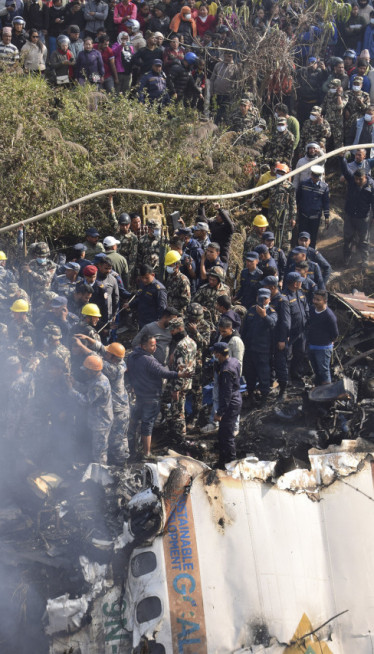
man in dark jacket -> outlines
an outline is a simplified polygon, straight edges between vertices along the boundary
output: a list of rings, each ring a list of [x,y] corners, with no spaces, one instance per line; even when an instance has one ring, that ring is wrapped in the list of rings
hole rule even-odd
[[[229,212],[221,208],[219,203],[213,203],[217,213],[214,219],[207,219],[206,217],[204,204],[201,204],[198,211],[199,215],[199,221],[203,221],[208,223],[211,234],[211,241],[217,242],[220,247],[220,259],[227,265],[232,236],[235,230],[235,227],[229,216]]]
[[[127,363],[127,372],[130,384],[136,394],[136,405],[132,407],[128,435],[129,448],[131,455],[136,454],[136,433],[139,422],[141,423],[140,431],[143,447],[144,456],[148,458],[151,454],[151,440],[154,423],[159,412],[162,387],[162,379],[175,380],[179,378],[186,378],[191,375],[187,370],[176,372],[164,367],[153,357],[157,345],[156,338],[145,333],[141,340],[141,344],[135,348],[128,358]]]
[[[327,291],[318,291],[314,292],[313,302],[313,306],[310,312],[310,318],[308,330],[309,353],[309,357],[315,376],[316,385],[323,385],[331,382],[330,364],[334,342],[339,335],[336,316],[327,305],[328,296]]]
[[[349,169],[343,152],[341,155],[341,164],[342,172],[348,184],[345,207],[344,228],[344,245],[343,247],[344,265],[348,265],[351,259],[352,247],[355,237],[358,237],[357,247],[361,254],[361,264],[364,272],[367,267],[369,256],[370,211],[374,209],[374,181],[361,169],[357,170],[353,173]]]
[[[270,306],[276,311],[278,319],[273,336],[273,358],[275,374],[279,385],[279,398],[284,399],[288,381],[288,367],[287,362],[288,344],[288,340],[291,324],[289,299],[286,296],[280,293],[278,286],[278,279],[274,276],[267,276],[261,283],[261,287],[269,289],[271,294],[270,301]]]
[[[167,92],[166,77],[162,69],[162,59],[155,59],[153,62],[151,71],[147,72],[141,77],[139,86],[138,97],[140,102],[144,104],[146,97],[147,97],[151,103],[157,101],[163,104],[169,104],[169,96]]]
[[[303,279],[299,273],[295,272],[289,272],[285,278],[285,285],[284,292],[289,301],[291,323],[290,328],[288,348],[288,356],[290,376],[296,382],[301,381],[304,368],[304,360],[306,344],[306,335],[305,331],[309,314],[309,309],[306,297],[304,293],[301,289]]]
[[[194,98],[204,98],[191,73],[191,66],[198,56],[191,52],[186,54],[183,60],[175,59],[169,70],[167,78],[167,83],[170,97],[178,102],[184,101],[185,105]]]
[[[218,437],[219,443],[219,455],[218,468],[225,469],[225,464],[235,460],[236,456],[236,451],[234,434],[238,417],[240,413],[242,402],[240,391],[240,362],[235,358],[229,356],[229,347],[227,343],[220,341],[213,346],[214,357],[217,363],[218,387],[218,409],[213,419],[219,423]]]
[[[324,214],[326,227],[328,225],[329,215],[329,185],[321,179],[325,169],[321,166],[316,165],[311,167],[311,177],[304,182],[301,182],[297,190],[296,198],[299,216],[299,227],[300,231],[306,231],[310,234],[312,247],[315,248],[322,213]]]
[[[151,266],[147,265],[143,265],[140,269],[140,274],[141,282],[137,294],[131,303],[131,308],[136,308],[139,327],[141,328],[145,325],[160,319],[167,305],[167,295],[166,290],[162,283],[155,278],[155,273]],[[123,308],[129,308],[129,303],[126,303]]]

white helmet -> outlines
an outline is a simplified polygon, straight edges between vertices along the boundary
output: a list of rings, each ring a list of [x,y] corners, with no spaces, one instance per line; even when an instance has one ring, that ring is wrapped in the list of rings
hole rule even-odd
[[[138,32],[140,29],[140,22],[135,19],[128,19],[125,24],[126,26],[131,28],[132,32]]]

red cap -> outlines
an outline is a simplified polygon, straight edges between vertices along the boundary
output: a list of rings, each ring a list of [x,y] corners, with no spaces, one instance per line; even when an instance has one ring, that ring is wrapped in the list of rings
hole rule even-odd
[[[92,265],[89,265],[85,266],[82,272],[83,272],[83,276],[92,276],[98,272],[98,270],[96,266]]]

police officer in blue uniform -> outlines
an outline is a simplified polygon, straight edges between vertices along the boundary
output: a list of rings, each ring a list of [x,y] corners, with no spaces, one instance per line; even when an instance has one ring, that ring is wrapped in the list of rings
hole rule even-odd
[[[261,286],[270,290],[271,296],[270,303],[270,307],[276,311],[278,318],[274,331],[273,338],[273,359],[276,378],[279,384],[279,399],[285,399],[286,391],[288,380],[288,367],[287,363],[288,341],[291,324],[289,300],[286,296],[280,293],[278,286],[278,279],[274,276],[268,276],[261,282]]]
[[[218,409],[213,419],[219,423],[218,437],[219,445],[219,459],[217,467],[224,470],[226,464],[236,459],[236,450],[234,434],[236,427],[237,418],[240,414],[242,403],[240,392],[240,362],[235,358],[229,356],[229,348],[226,342],[221,341],[215,344],[212,348],[217,367],[218,385]]]
[[[141,281],[139,289],[135,297],[131,302],[131,308],[136,308],[137,312],[137,317],[140,329],[149,323],[159,320],[163,312],[167,305],[167,295],[166,290],[163,284],[155,278],[155,273],[153,269],[150,265],[144,265],[140,267],[140,275]],[[129,308],[129,303],[125,303],[124,308]]]
[[[248,393],[251,398],[258,382],[260,392],[262,401],[265,401],[270,391],[271,379],[271,359],[273,336],[273,332],[277,323],[278,317],[276,312],[270,305],[271,291],[267,288],[263,288],[258,291],[257,298],[257,304],[251,307],[246,316],[244,321],[242,333],[242,339],[245,345],[245,352],[243,362],[243,374],[246,380]]]
[[[286,256],[283,250],[274,246],[275,238],[274,233],[270,231],[267,231],[262,234],[262,240],[264,244],[268,247],[271,258],[275,261],[279,274],[279,279],[282,281],[287,262]]]
[[[285,283],[284,294],[288,297],[290,308],[291,325],[289,338],[288,355],[290,377],[295,381],[301,381],[304,367],[304,361],[306,346],[306,336],[305,332],[309,314],[309,309],[305,293],[301,290],[302,278],[300,274],[296,272],[289,272],[285,279]]]
[[[292,259],[287,266],[285,273],[286,277],[289,272],[294,272],[297,265],[303,261],[307,261],[308,265],[308,271],[307,275],[312,279],[317,286],[319,290],[325,290],[325,286],[320,268],[318,264],[307,259],[307,248],[301,246],[297,246],[291,250],[291,255]]]
[[[254,251],[259,254],[259,259],[258,268],[263,272],[267,268],[271,267],[278,271],[276,262],[271,255],[268,248],[265,244],[261,244],[256,247]]]
[[[318,289],[317,284],[313,281],[312,277],[307,274],[309,269],[307,261],[302,261],[295,265],[295,271],[299,273],[303,278],[301,290],[305,293],[309,307],[313,306],[313,301],[314,291]]]
[[[305,247],[307,249],[306,258],[310,261],[319,264],[325,286],[332,272],[332,268],[328,261],[326,260],[318,250],[313,248],[310,246],[311,238],[309,233],[305,231],[299,233],[298,240],[298,245]]]
[[[240,278],[240,287],[234,301],[238,301],[248,310],[256,301],[257,292],[259,288],[259,283],[263,276],[262,272],[258,269],[259,257],[258,252],[247,252],[245,259],[246,259],[246,268],[242,270]]]

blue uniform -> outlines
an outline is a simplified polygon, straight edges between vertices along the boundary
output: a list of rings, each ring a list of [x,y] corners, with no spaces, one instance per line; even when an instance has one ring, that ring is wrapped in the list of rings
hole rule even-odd
[[[140,287],[137,294],[131,305],[137,309],[138,321],[140,329],[147,324],[159,320],[163,311],[167,305],[167,293],[163,284],[156,279],[154,279],[150,284],[146,285],[142,282],[140,283]]]
[[[240,287],[236,297],[239,302],[248,309],[256,302],[257,292],[259,288],[259,283],[263,276],[262,272],[257,268],[251,273],[246,267],[241,273],[240,280]]]
[[[248,391],[254,391],[258,380],[260,390],[263,397],[267,396],[270,390],[271,376],[271,357],[273,338],[273,332],[278,321],[278,317],[276,312],[269,304],[266,308],[266,315],[264,318],[260,317],[256,310],[256,304],[249,309],[244,321],[242,333],[242,339],[245,345],[245,350],[243,362],[243,374],[246,380]]]
[[[290,376],[294,379],[301,379],[304,367],[304,360],[306,344],[306,337],[305,333],[309,312],[308,304],[304,292],[298,290],[294,291],[286,289],[284,294],[288,297],[290,308],[291,326],[289,338],[288,354],[288,358],[290,369]]]
[[[278,318],[274,333],[274,339],[273,343],[274,347],[273,353],[274,361],[274,365],[276,376],[281,388],[285,388],[288,380],[288,368],[287,363],[288,339],[291,326],[291,322],[289,301],[287,297],[278,291],[271,299],[270,306],[276,311]],[[279,343],[285,343],[285,348],[281,350],[277,347]]]
[[[315,182],[310,178],[303,182],[299,185],[296,196],[299,215],[299,232],[306,231],[310,234],[312,247],[315,247],[322,211],[327,220],[329,217],[329,187],[327,183],[322,180]]]
[[[103,464],[107,464],[107,455],[109,435],[113,421],[113,413],[111,387],[108,379],[102,372],[97,376],[90,379],[84,384],[78,385],[85,392],[80,392],[75,389],[71,389],[70,394],[77,400],[79,404],[87,409],[87,424],[92,440],[92,461]]]
[[[324,284],[326,284],[332,272],[332,268],[328,261],[325,259],[319,251],[309,246],[307,249],[307,260],[318,264],[321,271]]]
[[[309,306],[312,306],[314,291],[318,289],[317,285],[316,284],[311,277],[308,276],[304,279],[303,280],[302,285],[302,289],[305,294],[306,295]]]
[[[218,437],[219,441],[219,467],[224,468],[224,464],[228,463],[236,458],[236,451],[234,435],[237,419],[240,413],[242,402],[240,391],[240,363],[236,358],[228,357],[223,363],[219,365],[217,372],[218,390],[218,406],[217,413],[221,418],[219,425]]]
[[[275,262],[279,273],[279,279],[281,280],[283,279],[286,266],[287,262],[286,256],[283,250],[274,246],[275,247],[269,248],[269,252],[272,258]]]
[[[169,101],[169,96],[167,92],[166,75],[162,72],[158,74],[152,70],[143,75],[140,80],[138,96],[140,102],[144,103],[147,95],[149,101],[153,103],[156,99],[167,105]]]
[[[307,274],[313,281],[316,285],[319,290],[325,290],[325,285],[322,274],[321,270],[318,264],[308,259],[307,260],[308,266],[308,270]],[[285,272],[285,276],[290,272],[294,272],[296,268],[297,264],[296,264],[290,260],[287,267]]]
[[[259,260],[258,265],[258,269],[262,272],[263,272],[265,268],[272,267],[276,269],[278,272],[278,267],[276,261],[271,256],[269,259],[265,260]]]

